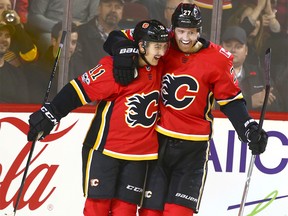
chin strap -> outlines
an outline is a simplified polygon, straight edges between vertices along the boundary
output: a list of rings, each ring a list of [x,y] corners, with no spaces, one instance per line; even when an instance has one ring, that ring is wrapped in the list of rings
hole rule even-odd
[[[147,46],[146,42],[145,40],[143,45],[144,53],[141,53],[139,49],[139,54],[140,56],[148,66],[152,66],[151,65],[148,61],[145,56],[146,52],[146,44]]]

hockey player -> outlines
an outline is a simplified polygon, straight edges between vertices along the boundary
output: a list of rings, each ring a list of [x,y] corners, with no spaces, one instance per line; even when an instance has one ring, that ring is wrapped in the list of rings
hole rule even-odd
[[[84,210],[84,216],[106,216],[110,213],[114,216],[135,216],[137,208],[142,196],[147,163],[152,160],[156,160],[158,156],[158,142],[155,127],[158,111],[158,101],[160,93],[162,62],[158,64],[160,58],[166,53],[169,43],[169,34],[165,27],[159,22],[155,20],[149,20],[138,23],[135,28],[134,35],[135,42],[139,50],[138,67],[138,79],[127,87],[119,85],[113,78],[112,73],[113,58],[109,55],[100,60],[99,64],[82,75],[66,84],[50,103],[44,104],[41,109],[33,113],[29,119],[30,129],[28,135],[28,140],[33,141],[42,133],[40,140],[47,136],[57,123],[72,110],[93,101],[98,101],[97,110],[85,139],[82,150],[83,170],[83,188],[86,199]],[[129,50],[122,48],[118,52],[135,52],[135,49]]]
[[[254,156],[263,153],[266,148],[268,137],[264,130],[258,131],[258,123],[252,119],[247,111],[244,99],[234,74],[232,64],[233,56],[221,47],[200,37],[202,24],[200,10],[195,4],[188,4],[180,3],[173,13],[172,20],[172,36],[170,49],[163,59],[164,63],[160,107],[160,119],[157,123],[156,129],[159,135],[159,161],[153,167],[149,166],[146,189],[146,195],[139,216],[190,216],[198,212],[207,174],[207,167],[209,148],[209,141],[212,137],[213,117],[211,113],[214,100],[218,102],[221,110],[229,119],[233,125],[239,137],[243,142],[247,142]],[[117,81],[124,85],[132,84],[137,81],[133,68],[133,58],[129,55],[116,54],[114,58],[114,76]],[[124,31],[113,31],[104,45],[105,50],[111,54],[114,48],[121,44],[125,37],[129,36],[129,31]],[[115,45],[114,39],[119,42]]]

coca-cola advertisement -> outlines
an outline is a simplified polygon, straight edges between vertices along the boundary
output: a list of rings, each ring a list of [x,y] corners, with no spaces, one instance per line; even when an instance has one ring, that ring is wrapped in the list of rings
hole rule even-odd
[[[70,113],[57,125],[45,139],[36,142],[28,168],[27,174],[17,208],[17,216],[54,216],[67,215],[76,216],[83,215],[83,208],[85,199],[82,192],[82,170],[81,150],[83,141],[93,116],[93,111],[83,111]],[[214,138],[210,141],[209,171],[200,209],[198,216],[223,215],[234,216],[238,214],[239,209],[247,175],[251,153],[246,143],[241,143],[229,120],[222,117],[215,118],[214,129]],[[263,126],[269,136],[266,152],[256,159],[245,206],[244,215],[271,216],[271,215],[288,216],[288,188],[287,184],[288,172],[288,120],[266,119]],[[16,110],[0,110],[0,216],[13,214],[19,191],[32,143],[27,141],[27,133],[29,129],[28,117],[36,108],[25,109],[18,106]]]

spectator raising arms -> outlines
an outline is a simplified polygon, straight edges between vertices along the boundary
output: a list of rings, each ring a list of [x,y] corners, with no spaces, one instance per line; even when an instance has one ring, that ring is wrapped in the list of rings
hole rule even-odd
[[[33,62],[38,59],[38,50],[37,46],[33,43],[32,39],[28,33],[26,31],[23,24],[22,24],[19,16],[16,11],[12,9],[12,5],[10,1],[11,0],[0,0],[0,15],[1,13],[0,20],[9,24],[13,25],[15,29],[15,33],[13,35],[11,39],[11,45],[9,50],[5,55],[5,60],[17,67],[18,67],[22,64],[26,65],[25,64]],[[11,14],[11,16],[8,15]]]

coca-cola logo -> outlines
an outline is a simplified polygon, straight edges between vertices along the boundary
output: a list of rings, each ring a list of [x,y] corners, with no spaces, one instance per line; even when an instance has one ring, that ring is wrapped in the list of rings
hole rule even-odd
[[[46,144],[41,143],[41,147],[39,151],[33,153],[30,164],[31,166],[33,163],[33,170],[29,165],[29,172],[28,172],[18,206],[18,210],[28,205],[29,210],[34,210],[38,208],[52,195],[56,188],[56,187],[50,184],[51,181],[57,170],[60,165],[53,164],[41,163],[37,162],[48,146],[47,142],[50,142],[58,139],[63,136],[71,130],[77,122],[77,121],[63,130],[57,131],[58,128],[54,129],[58,132],[49,135],[43,140],[38,142],[45,142]],[[17,156],[14,161],[11,161],[11,167],[4,167],[0,160],[0,210],[7,208],[12,203],[15,207],[20,185],[15,190],[15,183],[14,185],[14,191],[11,186],[15,180],[22,179],[26,163],[31,147],[32,142],[27,142]],[[13,125],[26,135],[29,129],[28,124],[20,119],[12,117],[8,117],[0,119],[0,129],[4,127],[4,123]],[[15,150],[11,144],[1,141],[2,151],[4,150],[3,146],[7,146],[6,150],[13,151]],[[35,183],[33,186],[33,192],[28,194],[27,192],[36,178],[37,178],[38,185],[35,189]],[[3,172],[7,170],[6,174],[3,176]],[[7,134],[7,136],[11,136],[11,134]]]

